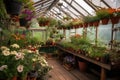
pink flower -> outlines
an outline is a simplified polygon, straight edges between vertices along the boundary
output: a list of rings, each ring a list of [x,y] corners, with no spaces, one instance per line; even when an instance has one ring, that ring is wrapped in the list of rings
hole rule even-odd
[[[18,72],[22,72],[24,67],[23,65],[19,65],[17,68]]]

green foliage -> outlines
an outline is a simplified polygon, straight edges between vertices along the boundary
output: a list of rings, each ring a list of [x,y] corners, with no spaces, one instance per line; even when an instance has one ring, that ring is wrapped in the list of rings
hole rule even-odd
[[[0,0],[0,19],[6,19],[7,17],[7,15],[4,3],[3,4],[3,0]]]
[[[18,76],[23,77],[31,70],[32,70],[33,66],[32,67],[33,62],[32,57],[33,59],[35,54],[31,53],[29,53],[26,51],[21,50],[19,45],[15,44],[10,45],[9,47],[5,46],[1,46],[0,51],[0,58],[1,56],[0,61],[3,61],[1,62],[0,63],[0,68],[1,68],[3,67],[1,66],[6,66],[2,69],[1,69],[0,78],[1,80],[1,78],[5,79],[3,78],[10,80],[12,80],[10,79],[14,76]],[[7,54],[6,52],[7,50]],[[4,78],[3,76],[4,74]]]
[[[47,17],[40,17],[36,20],[38,20],[39,24],[46,24],[44,23],[49,22],[49,18]]]
[[[101,9],[97,11],[96,10],[96,14],[100,19],[109,18],[110,16],[110,14],[107,9]]]
[[[50,21],[49,24],[50,27],[57,26],[58,24],[57,20],[53,18],[49,18]]]

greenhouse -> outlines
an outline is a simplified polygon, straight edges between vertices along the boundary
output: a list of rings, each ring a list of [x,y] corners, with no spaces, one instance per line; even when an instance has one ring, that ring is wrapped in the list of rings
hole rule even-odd
[[[0,80],[120,80],[120,75],[119,77],[120,71],[120,0],[0,0]]]

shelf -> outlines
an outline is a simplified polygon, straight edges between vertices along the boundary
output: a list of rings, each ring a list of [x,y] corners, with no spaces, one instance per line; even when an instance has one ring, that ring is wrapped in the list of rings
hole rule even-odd
[[[108,70],[111,70],[111,65],[110,64],[106,64],[98,61],[96,61],[81,54],[77,54],[67,50],[62,48],[63,47],[57,46],[58,48],[64,51],[74,55],[75,56],[79,57],[87,61],[95,64],[99,66]]]

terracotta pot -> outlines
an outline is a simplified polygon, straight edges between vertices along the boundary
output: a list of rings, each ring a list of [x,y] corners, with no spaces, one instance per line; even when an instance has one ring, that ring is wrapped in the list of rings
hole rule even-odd
[[[87,70],[87,64],[86,63],[82,61],[78,61],[79,68],[81,72],[83,72]]]
[[[84,23],[84,27],[88,27],[88,23]]]
[[[106,19],[102,19],[102,24],[104,25],[108,24],[109,20],[109,18],[104,18]]]
[[[17,80],[17,76],[15,76],[11,79],[13,80]]]
[[[83,27],[83,24],[79,24],[79,27]]]
[[[91,22],[90,21],[89,26],[93,26],[93,22]]]
[[[96,21],[92,24],[96,27],[100,26],[99,25],[99,21]]]
[[[117,24],[119,21],[119,17],[115,16],[117,17],[114,17],[110,18],[112,23],[113,24]]]

